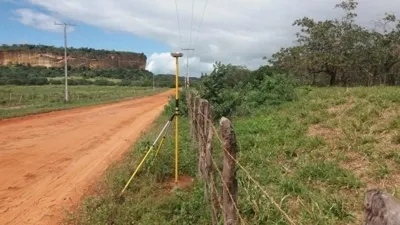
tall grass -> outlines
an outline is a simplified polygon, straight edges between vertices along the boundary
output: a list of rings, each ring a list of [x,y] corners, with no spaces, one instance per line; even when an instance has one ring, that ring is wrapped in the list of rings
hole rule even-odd
[[[70,101],[67,103],[64,102],[64,85],[46,85],[44,86],[0,86],[0,119],[26,115],[62,109],[72,108],[81,106],[90,105],[115,101],[130,98],[143,96],[161,92],[167,90],[158,88],[154,92],[152,88],[138,87],[103,86],[69,86],[69,93]]]
[[[398,188],[400,161],[398,134],[400,111],[400,97],[396,88],[386,87],[334,88],[303,88],[296,89],[298,100],[256,110],[249,116],[232,117],[239,147],[238,160],[274,199],[287,214],[299,224],[361,224],[363,199],[366,188],[377,187],[398,195]],[[158,121],[150,133],[144,135],[142,139],[127,155],[124,161],[118,163],[109,169],[99,195],[89,197],[82,206],[80,212],[73,215],[72,221],[78,224],[210,224],[210,214],[208,202],[203,199],[203,184],[197,179],[189,189],[172,191],[164,186],[167,180],[173,176],[173,143],[170,135],[160,157],[148,162],[145,168],[129,187],[123,202],[115,198],[158,131],[166,120],[168,115],[164,115]],[[287,224],[285,218],[254,184],[240,168],[237,173],[239,188],[239,210],[246,224]],[[187,121],[183,118],[181,122],[181,169],[182,173],[195,177],[197,170],[197,150],[191,143]],[[214,151],[217,163],[222,153],[221,147],[216,140]]]

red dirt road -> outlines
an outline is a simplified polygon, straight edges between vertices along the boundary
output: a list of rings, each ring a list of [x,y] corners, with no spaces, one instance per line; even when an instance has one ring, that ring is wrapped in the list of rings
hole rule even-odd
[[[157,95],[135,99],[113,104],[67,110],[8,120],[0,121],[0,224],[58,224],[62,222],[64,215],[64,211],[77,204],[85,192],[101,175],[110,163],[118,159],[156,118],[162,112],[164,105],[168,102],[168,98],[173,92],[169,91]]]

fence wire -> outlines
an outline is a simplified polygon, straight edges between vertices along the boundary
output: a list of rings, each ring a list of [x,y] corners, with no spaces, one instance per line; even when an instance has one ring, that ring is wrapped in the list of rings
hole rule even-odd
[[[190,108],[189,114],[192,118],[190,118],[192,123],[193,123],[193,116],[195,119],[198,114],[202,117],[203,121],[207,121],[212,127],[214,135],[220,143],[223,150],[235,163],[239,168],[243,170],[250,181],[262,192],[264,197],[270,201],[274,206],[285,218],[291,225],[296,225],[296,223],[282,208],[274,199],[261,185],[250,173],[236,158],[232,156],[230,152],[225,148],[222,138],[220,137],[217,129],[214,125],[214,121],[211,120],[198,109]],[[192,102],[198,103],[199,98],[193,95],[187,98],[189,107],[192,107]],[[214,166],[220,175],[223,184],[226,189],[228,188],[222,178],[222,174],[218,167],[218,166],[213,157],[212,158]],[[239,212],[239,209],[235,203],[234,206],[243,225],[243,221],[244,221]],[[194,131],[198,134],[200,132],[199,129],[203,129],[203,127],[198,127],[196,123],[195,126],[196,130]],[[234,202],[231,193],[229,192],[232,201]],[[196,105],[197,108],[200,105]],[[197,140],[200,141],[202,140]]]

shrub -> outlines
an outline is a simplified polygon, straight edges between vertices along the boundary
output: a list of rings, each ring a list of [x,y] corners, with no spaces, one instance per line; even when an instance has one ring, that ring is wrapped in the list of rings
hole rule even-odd
[[[106,79],[100,78],[102,79],[96,79],[94,82],[95,85],[104,86],[114,86],[115,84],[115,83]]]
[[[36,77],[35,79],[35,83],[33,84],[38,85],[45,85],[49,84],[49,82],[47,78],[45,77]]]
[[[123,80],[116,85],[121,86],[130,86],[132,83],[132,81],[130,80]]]
[[[77,85],[92,85],[93,83],[93,81],[86,79],[77,79],[75,80],[77,83]]]
[[[7,78],[3,77],[1,77],[0,80],[0,85],[6,85],[8,82]]]
[[[185,91],[181,92],[180,90],[179,95],[179,102],[180,114],[181,116],[185,116],[188,114],[188,110],[186,102],[186,93]],[[175,97],[171,97],[168,104],[165,107],[165,108],[164,112],[168,115],[173,115],[175,112]]]
[[[285,74],[281,74],[275,69],[268,66],[263,66],[253,72],[243,67],[231,65],[224,65],[220,63],[215,63],[214,69],[210,75],[204,77],[202,81],[199,85],[200,96],[210,101],[214,108],[214,116],[219,119],[221,116],[240,115],[250,114],[252,110],[264,105],[276,105],[286,101],[291,101],[296,99],[296,95],[295,91],[296,83],[290,75]]]
[[[8,83],[6,84],[15,85],[23,85],[26,83],[21,79],[11,78],[13,79],[8,80]]]
[[[54,79],[52,79],[48,82],[50,82],[50,84],[55,85],[60,85],[64,83],[60,80]]]

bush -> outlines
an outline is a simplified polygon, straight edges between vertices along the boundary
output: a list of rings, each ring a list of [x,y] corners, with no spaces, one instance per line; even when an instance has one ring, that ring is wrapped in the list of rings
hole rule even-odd
[[[49,84],[49,82],[47,78],[45,77],[36,77],[35,79],[35,83],[33,84],[38,85],[45,85]]]
[[[275,69],[268,66],[263,66],[253,72],[243,67],[232,65],[225,65],[218,63],[214,65],[214,69],[210,75],[204,77],[202,81],[199,85],[200,96],[210,101],[214,108],[214,114],[215,118],[220,118],[221,116],[244,115],[251,113],[251,111],[261,106],[270,105],[276,105],[286,101],[291,101],[297,98],[295,91],[296,83],[290,75],[285,74],[281,74]]]
[[[0,78],[0,85],[5,85],[9,82],[8,81],[5,77],[1,77],[3,78]]]
[[[64,83],[60,80],[54,79],[52,79],[48,82],[50,82],[50,84],[55,85],[60,85]]]
[[[102,79],[96,79],[94,82],[95,85],[104,86],[114,86],[115,84],[115,83],[106,79],[100,78]]]
[[[75,79],[74,79],[68,79],[68,85],[74,86],[79,84],[78,83]]]
[[[188,109],[186,101],[186,92],[184,91],[180,91],[179,94],[179,103],[180,115],[183,116],[187,116],[188,114]],[[171,97],[168,104],[165,106],[164,111],[167,115],[173,115],[175,112],[175,97]]]
[[[6,84],[15,85],[23,85],[25,84],[24,80],[20,79],[17,79],[13,78],[7,81],[9,82]]]
[[[92,85],[93,83],[93,81],[86,79],[77,79],[75,80],[77,83],[77,85]]]
[[[132,83],[132,81],[130,80],[123,80],[116,85],[121,86],[130,86]]]

